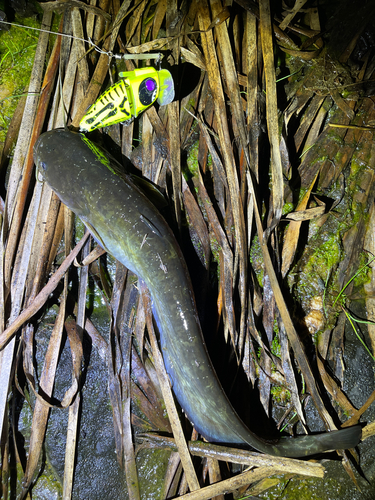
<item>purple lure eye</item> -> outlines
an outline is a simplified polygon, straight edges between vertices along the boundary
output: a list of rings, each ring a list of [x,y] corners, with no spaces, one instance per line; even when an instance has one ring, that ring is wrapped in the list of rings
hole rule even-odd
[[[138,91],[138,95],[140,103],[144,106],[149,106],[157,99],[158,86],[157,81],[153,78],[149,77],[146,78],[140,83]]]
[[[146,89],[150,92],[152,92],[154,91],[156,87],[156,83],[155,80],[150,78],[151,79],[147,79],[145,82]]]

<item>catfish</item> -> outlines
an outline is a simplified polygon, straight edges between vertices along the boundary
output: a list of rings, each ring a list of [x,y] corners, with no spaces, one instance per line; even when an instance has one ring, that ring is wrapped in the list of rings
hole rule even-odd
[[[282,437],[276,441],[268,441],[259,437],[249,430],[236,413],[220,384],[208,354],[203,337],[190,278],[182,252],[171,229],[162,216],[131,176],[127,174],[119,175],[122,166],[103,148],[91,141],[83,134],[63,129],[57,129],[42,134],[34,146],[34,158],[38,173],[64,203],[80,218],[103,248],[146,283],[151,296],[153,313],[159,331],[161,351],[174,394],[181,407],[198,432],[210,442],[249,447],[274,456],[303,457],[331,450],[354,448],[362,437],[360,425],[326,433],[288,438]]]

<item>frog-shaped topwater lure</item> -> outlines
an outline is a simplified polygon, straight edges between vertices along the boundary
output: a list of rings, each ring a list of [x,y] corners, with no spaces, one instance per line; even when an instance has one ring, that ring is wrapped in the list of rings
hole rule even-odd
[[[118,73],[121,79],[106,90],[88,110],[80,122],[80,131],[86,132],[90,132],[98,128],[104,127],[118,123],[130,123],[142,112],[152,105],[156,100],[161,105],[166,105],[173,101],[174,97],[174,83],[171,73],[165,69],[157,70],[153,67],[149,66],[131,71]]]

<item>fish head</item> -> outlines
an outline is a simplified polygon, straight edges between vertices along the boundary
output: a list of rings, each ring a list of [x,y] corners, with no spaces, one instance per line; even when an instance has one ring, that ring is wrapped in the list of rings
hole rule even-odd
[[[80,154],[80,146],[82,142],[80,134],[62,129],[55,129],[42,134],[35,143],[34,148],[34,160],[36,167],[37,179],[42,180],[48,184],[61,200],[66,205],[79,216],[84,216],[87,210],[87,194],[85,188],[86,180],[88,173],[88,168],[82,169],[82,163],[77,160]]]

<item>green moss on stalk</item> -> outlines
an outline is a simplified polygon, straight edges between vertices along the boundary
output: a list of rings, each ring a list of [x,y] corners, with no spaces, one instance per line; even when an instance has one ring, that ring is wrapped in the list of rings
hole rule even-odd
[[[250,261],[254,270],[256,274],[259,285],[263,286],[264,269],[263,266],[263,258],[261,249],[258,236],[256,235],[253,239],[251,244],[250,253]]]
[[[199,145],[199,140],[197,140],[191,147],[189,150],[187,158],[187,166],[188,170],[192,176],[194,176],[198,175],[199,169],[198,159]]]
[[[281,355],[281,348],[278,334],[276,332],[272,341],[271,347],[271,351],[275,356],[280,357]]]
[[[284,387],[280,386],[274,386],[271,388],[271,392],[273,400],[278,404],[280,404],[284,405],[289,402],[291,397],[290,393],[291,392]]]

